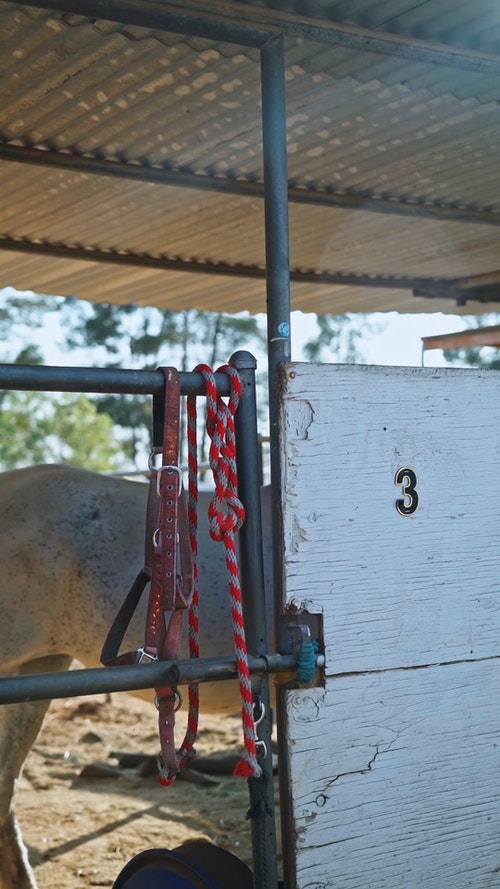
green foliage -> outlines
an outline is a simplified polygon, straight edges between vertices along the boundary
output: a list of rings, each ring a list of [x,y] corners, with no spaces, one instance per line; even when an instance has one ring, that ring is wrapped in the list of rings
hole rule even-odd
[[[0,414],[0,466],[3,470],[45,462],[65,463],[82,466],[98,471],[107,471],[119,468],[125,459],[121,446],[115,444],[113,437],[113,424],[109,416],[98,414],[94,403],[83,394],[67,394],[63,396],[36,392],[13,391],[4,393]]]
[[[481,348],[472,348],[452,350],[443,350],[443,356],[446,361],[452,364],[458,364],[471,367],[496,370],[500,370],[500,359],[498,350],[493,350],[486,347]]]
[[[118,366],[131,368],[152,369],[159,366],[176,366],[180,371],[191,370],[200,362],[215,367],[225,362],[236,349],[243,345],[247,348],[261,347],[265,339],[258,320],[250,315],[236,316],[192,310],[177,312],[159,310],[131,305],[122,307],[112,305],[84,303],[71,298],[63,303],[60,320],[66,332],[66,349],[83,348],[94,356],[94,363],[100,366]],[[141,396],[128,396],[119,399],[103,396],[95,400],[100,414],[109,415],[121,431],[121,439],[128,458],[134,462],[140,462],[140,454],[148,447],[151,427],[151,404]]]
[[[153,368],[162,365],[174,365],[184,371],[199,363],[207,363],[212,366],[226,361],[230,354],[243,343],[250,349],[252,344],[261,346],[265,339],[257,318],[246,315],[231,315],[193,310],[177,312],[140,307],[135,305],[121,306],[85,303],[74,299],[64,300],[61,310],[61,322],[66,332],[66,348],[72,350],[76,348],[104,351],[104,366],[117,364],[123,367]],[[116,357],[116,361],[110,362],[110,356]]]
[[[38,394],[30,392],[9,392],[3,394],[0,415],[0,465],[2,469],[8,469],[45,462],[46,452],[46,440],[49,425],[46,420],[44,407]]]
[[[65,341],[62,348],[68,351],[83,350],[82,366],[149,369],[170,364],[181,370],[191,370],[200,362],[216,368],[242,347],[262,356],[266,335],[262,319],[243,313],[236,315],[190,310],[175,312],[129,305],[119,306],[4,291],[0,304],[0,331],[4,331],[11,348],[21,347],[14,361],[24,364],[43,364],[44,357],[39,347],[30,341],[31,331],[41,328],[47,315],[57,310]],[[40,462],[67,462],[98,470],[121,468],[132,463],[143,466],[145,453],[149,448],[151,424],[151,402],[142,396],[65,396],[34,393],[0,393],[0,467],[6,468]],[[304,357],[310,361],[333,360],[353,362],[362,360],[361,341],[375,331],[373,324],[364,316],[317,316],[318,335],[311,338],[304,348]],[[264,395],[259,398],[261,411],[267,401]],[[207,442],[202,435],[201,458]]]
[[[338,362],[350,364],[362,362],[362,352],[359,346],[362,341],[376,332],[374,325],[367,316],[357,315],[355,318],[347,314],[339,315],[329,315],[316,316],[318,335],[306,342],[303,348],[304,357],[310,362],[330,361],[334,359]]]
[[[17,355],[14,361],[15,364],[35,366],[43,365],[43,356],[38,346],[28,342],[20,351]]]
[[[33,293],[29,291],[25,292],[17,291],[10,287],[6,287],[0,294],[0,336],[9,342],[14,328],[18,336],[23,329],[30,330],[42,327],[48,313],[57,312],[59,308],[61,300],[56,298]]]

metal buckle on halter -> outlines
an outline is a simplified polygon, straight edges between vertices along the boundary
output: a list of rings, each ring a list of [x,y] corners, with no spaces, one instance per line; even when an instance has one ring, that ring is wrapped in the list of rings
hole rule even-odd
[[[179,466],[166,464],[161,466],[156,470],[157,476],[156,481],[156,485],[157,495],[160,496],[160,489],[161,475],[163,471],[174,472],[178,473],[179,479],[178,496],[180,496],[182,488],[182,470]]]
[[[264,740],[260,739],[257,732],[257,728],[264,720],[266,713],[265,704],[259,696],[254,696],[253,717],[254,736],[256,751],[265,759],[267,756],[267,746]]]
[[[176,472],[179,477],[179,485],[178,496],[180,496],[182,488],[182,482],[183,476],[182,469],[177,465],[168,464],[155,467],[154,462],[155,457],[162,455],[155,451],[152,451],[148,458],[148,468],[150,472],[156,472],[156,487],[157,495],[160,496],[160,487],[161,475],[163,471]]]
[[[173,702],[173,708],[172,712],[177,713],[182,706],[183,702],[182,696],[177,687],[171,687]],[[154,699],[154,703],[157,710],[159,710],[161,695],[156,694]]]
[[[136,656],[137,654],[136,664],[149,664],[154,663],[158,661],[157,655],[153,655],[146,651],[144,647],[140,647],[142,648],[137,649]]]

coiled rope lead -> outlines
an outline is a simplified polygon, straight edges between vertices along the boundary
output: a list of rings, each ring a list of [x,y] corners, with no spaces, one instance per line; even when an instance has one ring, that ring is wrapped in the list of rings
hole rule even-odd
[[[234,415],[240,399],[242,387],[240,378],[236,370],[228,364],[220,367],[217,372],[226,374],[230,377],[231,389],[228,403],[218,396],[214,372],[206,365],[198,365],[194,371],[201,373],[205,381],[207,408],[206,430],[210,439],[209,462],[214,481],[215,489],[208,511],[210,537],[214,540],[223,542],[231,603],[231,613],[236,661],[242,707],[242,720],[245,755],[233,770],[237,777],[258,777],[262,774],[257,758],[252,692],[244,624],[240,581],[235,536],[245,520],[245,511],[237,493],[236,444],[235,436]],[[196,401],[191,396],[188,400],[188,462],[190,477],[188,503],[188,516],[191,527],[191,512],[196,506],[191,490],[191,472],[197,480]],[[191,614],[190,610],[190,649],[191,653]]]

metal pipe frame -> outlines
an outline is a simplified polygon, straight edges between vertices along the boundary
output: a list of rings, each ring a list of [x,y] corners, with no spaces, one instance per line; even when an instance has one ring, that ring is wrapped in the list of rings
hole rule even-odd
[[[286,131],[286,104],[284,40],[282,35],[261,49],[261,76],[263,159],[265,196],[265,227],[268,360],[270,463],[273,495],[271,505],[273,556],[273,582],[276,637],[282,608],[282,523],[281,500],[282,481],[279,385],[281,366],[291,358],[290,324],[291,316]],[[277,884],[275,857],[269,877],[275,882],[270,882],[264,870],[266,862],[256,859],[255,889],[275,889]],[[287,847],[287,819],[282,818],[282,831],[284,855],[285,885],[288,885],[286,873],[290,870],[290,858]],[[282,734],[285,715],[280,708],[278,694],[278,742]],[[280,774],[281,804],[282,813],[287,812],[283,781]]]
[[[278,31],[285,36],[380,55],[387,55],[410,61],[475,72],[492,73],[500,71],[500,54],[450,45],[436,41],[426,40],[353,24],[343,23],[277,9],[245,4],[243,10],[241,3],[233,0],[218,1],[217,6],[228,17],[244,18],[247,26]],[[206,4],[201,0],[184,0],[182,7],[185,12],[206,11]]]
[[[260,758],[262,776],[248,780],[251,806],[256,813],[251,822],[255,877],[255,889],[276,889],[278,882],[271,740],[270,698],[269,683],[261,678],[269,671],[293,670],[296,666],[296,657],[268,654],[268,641],[262,546],[262,528],[260,502],[260,446],[258,438],[255,381],[256,360],[249,352],[239,351],[232,356],[231,362],[241,375],[243,385],[242,394],[236,417],[238,444],[239,491],[247,512],[247,519],[240,534],[243,605],[247,629],[247,641],[253,693],[259,701],[265,715],[258,728],[258,737],[265,745],[266,754]],[[137,665],[0,678],[0,704],[15,703],[113,691],[130,691],[135,689],[237,678],[237,668],[233,658],[212,658],[174,662],[158,662],[147,666]],[[121,394],[130,393],[161,395],[164,390],[164,375],[158,371],[151,371],[0,365],[0,388],[51,391],[85,391]],[[201,373],[181,373],[181,390],[183,394],[205,394],[205,383]],[[228,394],[229,382],[226,374],[218,373],[216,377],[218,394]]]
[[[254,656],[266,656],[268,641],[267,614],[262,545],[262,530],[260,488],[260,447],[257,432],[257,416],[255,374],[257,363],[253,355],[240,350],[231,357],[230,362],[238,371],[243,384],[241,397],[236,417],[238,480],[238,492],[245,508],[246,518],[239,535],[239,552],[247,650]],[[252,678],[252,690],[254,699],[262,709],[263,717],[256,728],[256,735],[264,745],[265,755],[259,757],[262,773],[261,777],[249,779],[250,808],[254,815],[251,820],[254,873],[254,889],[276,889],[278,882],[276,832],[274,812],[274,790],[271,740],[272,730],[270,690],[267,676],[255,673]]]
[[[264,34],[257,43],[261,48],[262,125],[263,137],[264,196],[267,284],[270,410],[271,476],[274,492],[281,490],[278,381],[281,364],[290,359],[290,294],[287,163],[286,158],[286,119],[284,41],[281,33],[269,41],[269,34]],[[246,384],[238,424],[243,428],[253,426],[254,449],[249,458],[239,452],[240,464],[249,461],[250,470],[243,468],[242,491],[249,504],[250,524],[242,539],[245,609],[249,614],[249,643],[262,653],[264,668],[268,666],[262,558],[257,555],[261,539],[260,510],[258,506],[258,446],[253,377],[252,356],[242,354],[232,357],[243,373]],[[126,378],[112,380],[104,371],[75,370],[34,368],[32,377],[25,367],[23,380],[11,365],[10,374],[5,373],[3,388],[24,388],[30,379],[29,388],[40,389],[47,387],[73,391],[75,385],[82,386],[88,391],[131,391],[162,391],[155,376],[149,378],[147,386],[139,371],[122,371]],[[273,812],[268,810],[270,794],[269,753],[262,778],[249,781],[251,800],[261,807],[261,815],[253,819],[252,836],[254,851],[254,889],[276,889],[278,884],[275,830]],[[122,0],[88,0],[83,10],[80,1],[74,12],[109,18],[111,9],[123,21],[123,12],[128,6],[130,23],[145,25],[145,18],[154,14],[162,19],[162,27],[202,36],[215,36],[212,25],[199,18],[196,27],[178,12],[174,22],[166,8],[144,0],[139,5]],[[281,520],[279,500],[275,495],[273,502],[274,575],[278,611],[281,585]],[[237,27],[225,21],[216,25],[218,39],[243,43],[245,35],[240,34]],[[72,5],[65,0],[58,4],[53,0],[44,6],[68,11]],[[148,685],[156,683],[150,666],[145,674],[143,666],[140,673]],[[261,698],[269,700],[266,684],[260,681],[253,686],[259,689]],[[147,27],[158,27],[150,18]]]
[[[241,13],[233,17],[215,12],[208,12],[204,9],[194,12],[187,9],[149,0],[27,0],[20,0],[19,5],[41,8],[140,27],[226,42],[238,45],[259,48],[268,40],[274,29],[261,27],[256,23],[250,26],[241,21]]]
[[[69,392],[88,392],[104,394],[130,394],[161,395],[164,391],[164,375],[159,371],[118,369],[110,368],[81,368],[50,366],[39,366],[8,364],[0,364],[0,390],[48,391]],[[195,372],[180,372],[181,394],[186,395],[204,395],[206,390],[202,374]],[[227,376],[221,372],[215,375],[218,395],[226,396],[230,394],[230,384]]]
[[[19,0],[19,6],[31,6],[132,25],[222,41],[238,45],[261,48],[279,34],[359,51],[392,56],[410,61],[488,74],[500,72],[500,58],[498,54],[484,52],[367,28],[267,9],[260,6],[254,8],[233,2],[214,3],[212,10],[207,10],[207,4],[190,0],[181,4],[174,3],[166,4],[147,0],[59,0]]]
[[[181,685],[193,682],[223,681],[237,678],[236,660],[230,656],[195,660],[164,661],[143,665],[128,665],[28,675],[22,675],[0,678],[0,704],[22,703],[83,695],[113,692],[125,692],[156,687],[163,685]],[[296,668],[296,658],[291,655],[270,654],[265,656],[249,657],[249,670],[252,675],[288,671]]]
[[[236,417],[238,453],[239,492],[248,516],[240,534],[240,553],[243,603],[253,692],[265,714],[257,729],[259,740],[263,742],[266,754],[259,758],[263,775],[249,780],[250,803],[256,815],[251,819],[252,841],[254,855],[255,889],[276,889],[278,882],[271,737],[272,728],[269,683],[263,678],[267,672],[290,670],[296,667],[296,657],[268,654],[268,635],[266,623],[266,600],[262,548],[262,527],[260,501],[260,446],[258,438],[255,380],[256,359],[249,352],[239,351],[232,356],[231,363],[239,372],[243,383],[242,394]],[[238,677],[234,658],[211,658],[174,662],[157,662],[152,664],[102,668],[0,678],[0,704],[16,703],[114,691],[130,691],[135,689],[207,681],[221,681]],[[158,371],[145,371],[0,365],[0,388],[17,388],[48,391],[82,391],[162,395],[164,389],[164,375]],[[182,373],[180,390],[185,394],[205,394],[205,384],[201,373]],[[228,394],[228,375],[217,374],[218,394]]]

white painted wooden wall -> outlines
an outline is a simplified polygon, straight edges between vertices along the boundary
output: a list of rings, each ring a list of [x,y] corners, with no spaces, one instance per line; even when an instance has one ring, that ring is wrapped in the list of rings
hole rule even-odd
[[[284,599],[324,614],[326,687],[285,692],[288,753],[287,771],[293,823],[286,830],[293,837],[288,888],[331,889],[481,889],[500,886],[500,373],[450,369],[374,368],[356,366],[291,364],[284,371],[282,399],[283,459]],[[395,506],[403,491],[393,482],[398,468],[412,468],[416,475],[419,504],[414,514],[401,515]]]

